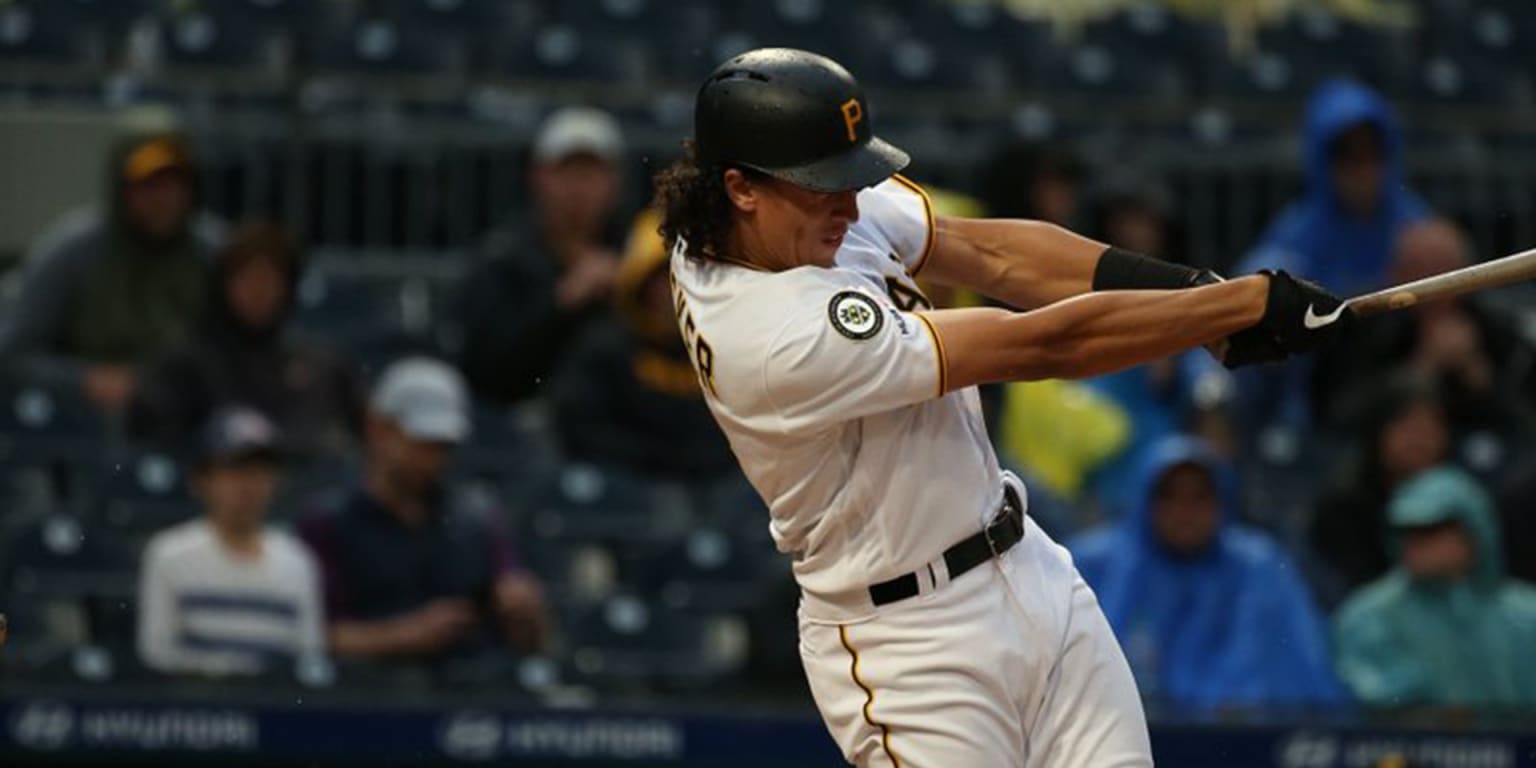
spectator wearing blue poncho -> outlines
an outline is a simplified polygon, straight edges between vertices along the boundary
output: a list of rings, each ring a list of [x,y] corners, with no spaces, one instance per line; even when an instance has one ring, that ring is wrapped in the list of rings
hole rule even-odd
[[[1144,697],[1176,706],[1198,708],[1246,705],[1321,704],[1341,701],[1344,692],[1332,673],[1326,627],[1293,562],[1269,536],[1236,522],[1236,490],[1231,468],[1219,462],[1203,441],[1176,435],[1153,448],[1134,487],[1140,500],[1120,522],[1087,533],[1069,544],[1079,571],[1095,592],[1127,656]]]
[[[1390,107],[1375,91],[1350,80],[1332,80],[1321,85],[1311,98],[1304,128],[1304,196],[1290,204],[1270,225],[1235,273],[1241,274],[1263,269],[1278,269],[1319,282],[1342,297],[1382,288],[1388,275],[1397,238],[1406,227],[1430,216],[1426,204],[1406,186],[1403,133]],[[1311,418],[1307,394],[1311,368],[1307,360],[1290,362],[1284,376],[1247,377],[1247,397],[1293,426],[1301,426]],[[1266,383],[1281,385],[1285,391],[1253,391]]]

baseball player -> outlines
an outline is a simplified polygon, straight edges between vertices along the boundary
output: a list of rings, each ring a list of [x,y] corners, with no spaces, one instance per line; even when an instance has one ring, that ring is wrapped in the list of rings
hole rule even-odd
[[[1229,366],[1276,359],[1317,346],[1348,318],[1343,303],[1322,289],[1279,272],[1222,281],[1215,276],[1119,250],[1040,222],[936,217],[923,190],[897,174],[910,158],[873,134],[871,106],[849,72],[830,59],[794,49],[760,49],[736,57],[715,70],[698,92],[693,137],[682,158],[656,177],[679,322],[709,404],[747,475],[766,502],[777,547],[790,556],[802,593],[799,620],[803,664],[820,713],[847,759],[863,767],[1151,766],[1145,720],[1131,674],[1092,593],[1064,551],[1025,515],[1027,493],[1018,478],[1000,469],[984,428],[975,385],[987,382],[1092,376],[1144,363],[1197,346],[1221,343]],[[985,308],[934,310],[913,279],[970,287],[1030,312]]]

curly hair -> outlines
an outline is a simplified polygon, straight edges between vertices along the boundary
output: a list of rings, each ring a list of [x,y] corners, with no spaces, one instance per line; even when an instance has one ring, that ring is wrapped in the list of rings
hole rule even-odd
[[[681,157],[656,174],[654,180],[656,205],[660,212],[660,234],[670,248],[681,239],[689,256],[703,258],[717,258],[724,254],[727,239],[732,226],[732,205],[724,187],[723,174],[727,167],[699,160],[695,142],[685,139]],[[757,178],[761,173],[747,168],[739,168],[750,177]]]

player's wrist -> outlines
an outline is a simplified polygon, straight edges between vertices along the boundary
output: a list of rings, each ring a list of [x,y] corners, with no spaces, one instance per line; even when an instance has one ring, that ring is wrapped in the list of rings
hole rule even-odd
[[[1221,278],[1208,270],[1200,270],[1155,258],[1111,245],[1100,256],[1096,264],[1092,280],[1092,289],[1096,291],[1113,290],[1176,290],[1214,282],[1221,282]]]

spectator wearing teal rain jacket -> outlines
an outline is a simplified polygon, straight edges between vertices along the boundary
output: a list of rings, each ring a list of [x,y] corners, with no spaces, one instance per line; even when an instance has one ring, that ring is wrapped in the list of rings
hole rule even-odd
[[[1486,707],[1528,707],[1536,704],[1536,589],[1505,576],[1498,524],[1490,497],[1470,476],[1458,469],[1440,468],[1426,472],[1398,489],[1387,510],[1398,555],[1395,569],[1359,590],[1339,609],[1335,629],[1339,673],[1360,700],[1378,706],[1467,705]]]

